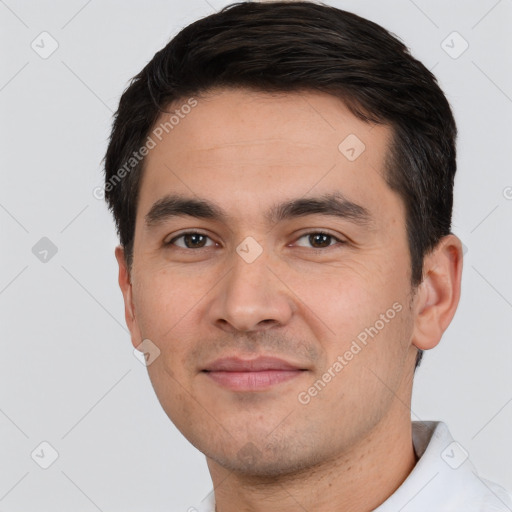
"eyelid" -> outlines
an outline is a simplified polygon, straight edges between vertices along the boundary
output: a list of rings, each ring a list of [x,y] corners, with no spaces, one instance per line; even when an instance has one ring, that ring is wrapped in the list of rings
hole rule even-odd
[[[200,235],[206,237],[216,245],[218,244],[211,236],[206,233],[199,230],[188,230],[180,233],[175,234],[168,240],[164,239],[163,243],[164,247],[170,246],[174,246],[180,249],[189,250],[195,250],[206,249],[213,246],[212,245],[204,247],[200,247],[195,249],[191,249],[178,246],[175,244],[176,240],[188,235]]]
[[[335,240],[337,244],[330,245],[324,248],[318,248],[310,247],[310,249],[317,250],[324,250],[331,247],[335,247],[337,245],[341,245],[346,244],[349,242],[343,238],[341,238],[338,234],[334,234],[324,229],[316,229],[301,233],[295,239],[295,243],[302,238],[306,236],[315,235],[319,234],[327,236]]]
[[[341,245],[347,244],[348,242],[336,234],[334,234],[324,229],[313,229],[308,231],[300,233],[295,239],[294,244],[302,238],[312,235],[324,235],[333,239],[336,243],[323,248],[307,247],[303,247],[315,251],[319,251],[324,250]],[[190,251],[192,250],[196,251],[212,247],[212,245],[192,249],[175,245],[176,240],[188,235],[200,235],[209,239],[215,245],[219,244],[208,234],[199,230],[189,230],[176,234],[174,234],[170,240],[162,242],[164,246],[174,246],[180,249]]]

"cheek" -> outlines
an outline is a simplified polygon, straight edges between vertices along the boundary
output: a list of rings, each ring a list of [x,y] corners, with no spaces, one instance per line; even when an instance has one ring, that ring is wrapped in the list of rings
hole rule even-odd
[[[193,314],[194,309],[200,301],[201,296],[204,296],[204,291],[198,279],[185,279],[177,273],[171,273],[165,270],[144,273],[144,278],[137,281],[137,285],[134,289],[134,302],[137,317],[143,336],[155,340],[166,339],[173,336],[173,332],[179,332],[180,327],[186,323],[188,315]]]
[[[383,268],[381,274],[363,271],[360,266],[355,266],[339,274],[331,274],[323,286],[319,286],[319,280],[312,279],[304,283],[297,293],[319,318],[324,328],[324,334],[316,333],[326,355],[327,369],[332,366],[339,356],[346,356],[342,365],[350,366],[350,371],[342,373],[350,374],[356,383],[363,368],[371,368],[377,374],[392,372],[399,366],[406,355],[411,328],[408,297],[409,288],[406,274],[400,270],[392,272]],[[365,372],[365,381],[372,376]]]
[[[163,409],[171,420],[180,431],[185,432],[190,431],[189,418],[197,417],[201,414],[201,410],[206,404],[201,407],[201,396],[191,400],[191,393],[189,383],[182,375],[177,374],[171,368],[169,364],[169,355],[163,353],[155,362],[148,367],[148,374],[155,393]]]
[[[160,356],[148,367],[148,371],[155,387],[161,382],[163,387],[172,386],[174,391],[179,391],[179,382],[184,383],[187,378],[186,372],[190,370],[186,365],[186,357],[191,348],[197,340],[200,328],[198,318],[201,313],[202,302],[212,286],[207,279],[202,278],[202,274],[198,271],[194,277],[186,276],[177,272],[171,272],[167,269],[144,273],[144,280],[138,280],[134,292],[134,299],[137,318],[141,331],[142,337],[150,340],[160,349]]]
[[[385,312],[404,293],[396,279],[388,278],[384,272],[374,272],[360,264],[351,264],[322,274],[317,273],[306,278],[302,276],[294,282],[293,289],[299,300],[321,319],[331,333],[345,340],[358,334],[359,330],[371,325],[378,319],[380,314]]]

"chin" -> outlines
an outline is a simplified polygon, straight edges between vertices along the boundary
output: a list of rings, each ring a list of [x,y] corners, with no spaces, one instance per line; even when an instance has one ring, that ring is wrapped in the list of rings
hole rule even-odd
[[[309,471],[322,460],[319,454],[299,453],[297,448],[283,447],[277,450],[273,448],[269,447],[263,452],[252,442],[248,442],[237,452],[228,456],[204,452],[208,458],[224,468],[239,475],[261,479],[288,476],[293,476],[305,471]],[[294,454],[293,458],[289,455]]]

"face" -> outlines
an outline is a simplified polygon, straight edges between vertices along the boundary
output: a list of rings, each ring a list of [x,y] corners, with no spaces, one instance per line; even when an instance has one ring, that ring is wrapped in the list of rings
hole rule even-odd
[[[411,272],[402,199],[386,185],[384,163],[391,136],[390,127],[367,124],[353,116],[337,98],[319,93],[272,94],[219,89],[197,100],[197,105],[148,153],[138,202],[131,281],[124,291],[133,345],[145,342],[157,356],[147,369],[163,409],[190,442],[207,455],[209,462],[247,474],[276,475],[308,467],[347,452],[378,426],[410,411],[397,404],[396,395],[408,400],[416,350],[411,343],[414,320],[410,281]]]

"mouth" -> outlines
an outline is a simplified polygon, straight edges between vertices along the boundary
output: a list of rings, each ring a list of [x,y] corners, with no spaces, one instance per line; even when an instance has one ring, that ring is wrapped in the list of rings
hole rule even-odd
[[[265,390],[277,385],[291,380],[300,376],[307,370],[297,365],[278,358],[261,356],[255,359],[248,360],[235,357],[225,358],[218,359],[202,370],[204,374],[218,384],[233,391],[256,391]]]

